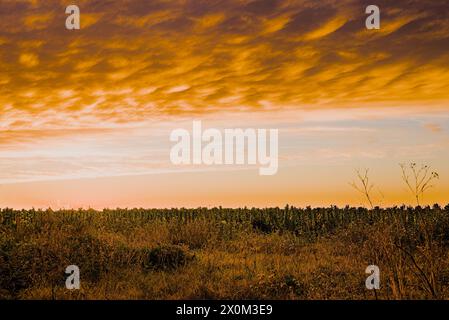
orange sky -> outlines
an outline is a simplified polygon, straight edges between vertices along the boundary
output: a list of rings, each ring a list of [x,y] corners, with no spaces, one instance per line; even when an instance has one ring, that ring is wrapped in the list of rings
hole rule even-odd
[[[412,199],[402,184],[398,163],[414,161],[432,165],[442,177],[426,198],[427,202],[449,202],[449,20],[447,16],[447,1],[377,1],[381,11],[381,30],[365,30],[366,1],[246,0],[140,0],[110,1],[2,0],[0,6],[0,206],[25,207],[69,206],[132,207],[282,205],[288,202],[295,205],[363,204],[363,200],[348,186],[356,168],[372,167],[373,179],[383,195],[376,198],[379,204],[411,203]],[[254,167],[175,167],[169,161],[169,134],[173,128],[191,128],[192,120],[202,120],[205,127],[224,127],[279,128],[280,166],[277,176],[261,178]],[[65,5],[76,4],[81,8],[81,30],[65,30]]]

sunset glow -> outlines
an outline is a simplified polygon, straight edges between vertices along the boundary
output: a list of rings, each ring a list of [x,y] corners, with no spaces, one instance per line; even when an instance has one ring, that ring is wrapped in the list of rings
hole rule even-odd
[[[64,26],[66,1],[46,0],[7,0],[0,2],[0,206],[17,208],[140,207],[283,206],[288,203],[296,206],[364,205],[364,201],[349,185],[357,168],[369,168],[376,187],[375,201],[377,205],[414,204],[401,178],[399,163],[415,162],[429,164],[441,177],[423,199],[425,203],[447,203],[449,194],[449,22],[447,18],[447,1],[377,1],[382,10],[381,30],[365,29],[365,1],[249,0],[178,0],[76,1],[81,10],[81,30],[68,30]],[[170,132],[177,128],[191,128],[193,120],[200,120],[207,128],[279,128],[279,170],[275,176],[259,176],[255,166],[174,166],[170,161]]]

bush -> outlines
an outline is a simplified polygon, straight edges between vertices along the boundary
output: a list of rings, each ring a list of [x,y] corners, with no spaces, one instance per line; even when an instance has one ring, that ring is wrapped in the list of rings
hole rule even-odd
[[[168,270],[174,270],[181,266],[185,265],[192,260],[193,260],[194,256],[184,247],[176,245],[161,245],[151,249],[144,249],[143,269]]]
[[[275,232],[276,228],[271,224],[262,220],[263,219],[252,220],[252,228],[262,233],[268,234],[271,233]]]
[[[29,272],[29,263],[26,259],[22,259],[24,255],[27,256],[27,247],[20,244],[11,239],[2,238],[0,242],[0,297],[4,298],[8,296],[16,296],[20,291],[29,287],[32,285],[31,280],[31,276]]]
[[[45,242],[29,241],[25,241],[4,236],[0,237],[0,291],[7,292],[12,296],[18,296],[22,290],[29,288],[40,282],[47,282],[53,287],[60,286],[64,286],[66,277],[65,268],[69,265],[73,264],[78,266],[81,270],[83,279],[94,282],[99,281],[102,275],[107,272],[111,265],[111,249],[93,236],[84,233],[84,235],[70,236],[60,239],[50,239]]]

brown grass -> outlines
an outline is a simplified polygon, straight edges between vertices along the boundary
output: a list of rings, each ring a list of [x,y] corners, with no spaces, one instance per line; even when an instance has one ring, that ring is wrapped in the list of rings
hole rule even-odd
[[[366,210],[362,208],[280,209],[220,209],[127,210],[32,211],[15,211],[6,208],[0,212],[0,298],[7,299],[440,299],[449,298],[449,206],[443,209],[435,205],[433,208],[398,208]],[[381,272],[381,289],[375,293],[365,288],[365,268],[372,264],[379,265]],[[81,290],[65,290],[65,267],[72,264],[79,266],[81,271]]]

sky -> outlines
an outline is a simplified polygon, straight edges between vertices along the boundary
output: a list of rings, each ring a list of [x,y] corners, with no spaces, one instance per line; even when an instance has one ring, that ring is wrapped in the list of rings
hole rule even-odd
[[[372,182],[374,203],[380,205],[415,204],[402,179],[399,163],[428,164],[441,176],[423,198],[425,203],[449,204],[449,35],[448,0],[427,2],[410,0],[382,1],[231,0],[72,0],[0,0],[0,207],[27,208],[130,207],[283,206],[287,203],[298,206],[367,205],[366,201],[349,185],[356,177],[355,170],[368,168]],[[279,130],[279,169],[275,176],[260,176],[254,165],[177,166],[170,162],[170,132],[177,128],[191,129],[193,120],[201,120],[204,128],[271,128]],[[65,8],[71,4],[79,5],[81,13],[81,30],[67,30]],[[381,10],[381,28],[367,31],[365,7],[375,3]]]

